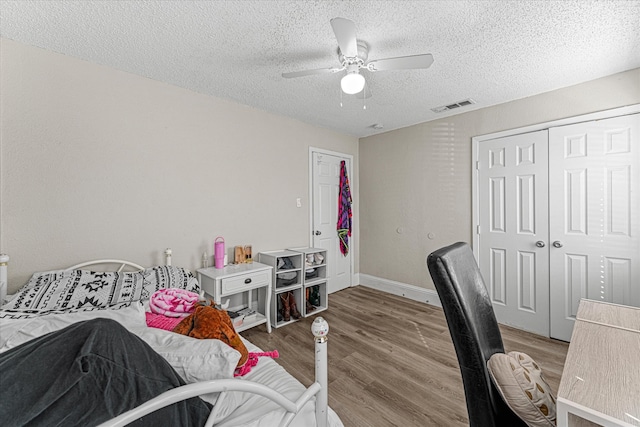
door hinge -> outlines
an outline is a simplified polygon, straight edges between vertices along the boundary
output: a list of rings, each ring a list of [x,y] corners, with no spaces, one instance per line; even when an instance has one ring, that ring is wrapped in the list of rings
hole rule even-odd
[[[481,234],[481,229],[480,225],[477,225],[476,232],[478,235]]]
[[[476,161],[476,170],[479,170],[480,168],[480,161]]]

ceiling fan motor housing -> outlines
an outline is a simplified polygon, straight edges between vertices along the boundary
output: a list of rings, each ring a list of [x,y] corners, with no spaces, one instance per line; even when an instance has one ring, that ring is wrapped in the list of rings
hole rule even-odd
[[[349,65],[358,64],[358,69],[363,67],[365,62],[368,58],[368,45],[363,41],[357,40],[357,57],[353,58],[345,57],[341,51],[339,47],[338,49],[339,61],[344,67],[348,69]]]

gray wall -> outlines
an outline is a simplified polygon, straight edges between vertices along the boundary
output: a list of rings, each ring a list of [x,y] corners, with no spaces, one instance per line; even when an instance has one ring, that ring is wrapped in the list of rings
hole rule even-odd
[[[358,174],[357,139],[232,102],[200,94],[127,73],[2,39],[0,49],[0,251],[10,255],[9,293],[24,283],[32,272],[65,267],[84,260],[117,257],[148,265],[162,263],[163,248],[172,247],[174,264],[193,269],[199,267],[204,250],[211,256],[215,236],[223,235],[228,246],[253,244],[253,252],[309,245],[308,155],[310,146],[354,155],[354,177]],[[353,179],[355,216],[357,225],[357,179]],[[296,198],[302,198],[302,208],[296,208]],[[357,237],[353,250],[357,260]]]
[[[472,242],[472,137],[628,105],[640,103],[640,68],[630,71],[523,99],[397,130],[361,139],[359,150],[360,172],[360,273],[388,280],[430,289],[434,289],[426,268],[425,258],[433,250],[457,241]],[[431,232],[433,239],[427,238]]]

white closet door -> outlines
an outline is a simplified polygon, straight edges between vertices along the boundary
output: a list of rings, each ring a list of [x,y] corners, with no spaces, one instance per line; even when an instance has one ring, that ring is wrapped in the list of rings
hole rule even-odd
[[[478,181],[480,220],[479,249],[479,266],[486,283],[498,321],[502,323],[547,336],[549,332],[549,288],[548,239],[547,151],[548,139],[547,130],[484,141],[478,145]]]
[[[586,298],[629,305],[640,306],[640,114],[625,116],[553,128],[549,132],[549,169],[550,279],[551,337],[569,341],[580,298]]]

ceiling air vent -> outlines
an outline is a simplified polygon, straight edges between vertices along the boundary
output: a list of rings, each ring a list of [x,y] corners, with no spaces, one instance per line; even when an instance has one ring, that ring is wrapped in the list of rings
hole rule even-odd
[[[433,112],[438,113],[451,110],[458,108],[467,106],[473,104],[475,104],[475,101],[471,99],[468,99],[461,101],[451,104],[434,108],[431,109]]]

